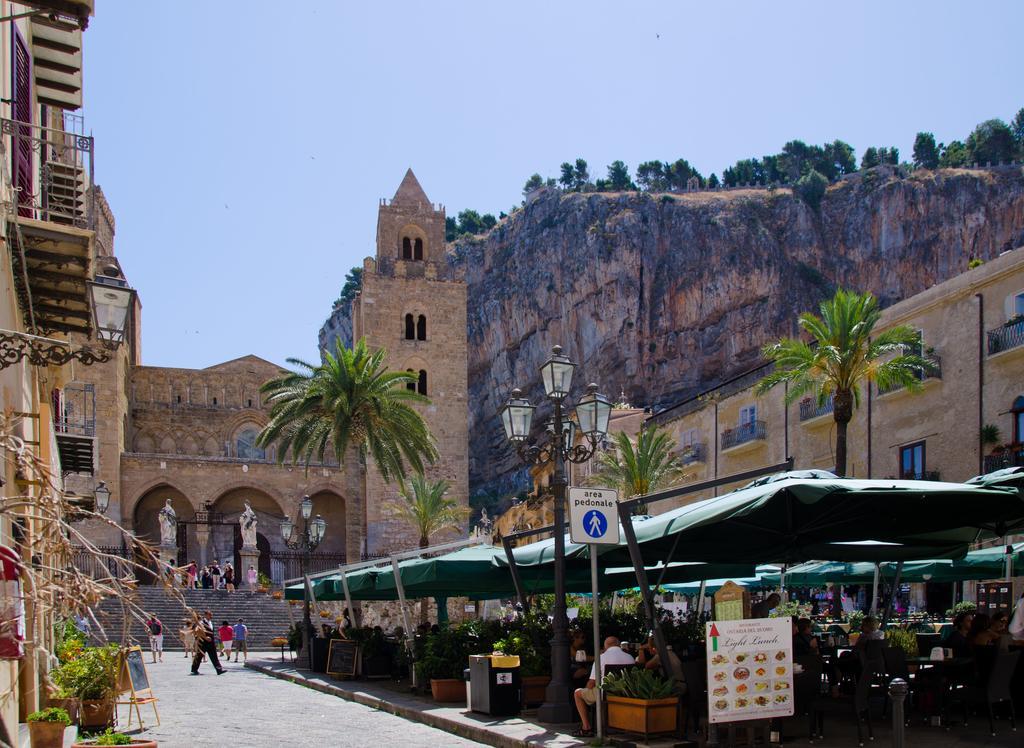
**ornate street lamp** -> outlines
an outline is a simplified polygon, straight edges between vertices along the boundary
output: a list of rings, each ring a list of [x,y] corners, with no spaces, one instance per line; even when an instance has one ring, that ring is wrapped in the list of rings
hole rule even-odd
[[[287,517],[282,521],[281,528],[282,538],[288,548],[301,551],[301,574],[303,578],[303,594],[304,604],[302,637],[303,651],[306,656],[307,669],[313,670],[313,657],[311,649],[311,633],[312,629],[309,591],[306,577],[312,551],[318,546],[325,536],[327,523],[319,514],[311,521],[313,502],[307,494],[300,502],[300,514],[302,521],[302,530],[296,534],[296,525]]]
[[[115,349],[123,342],[127,326],[127,322],[134,292],[112,264],[105,270],[105,274],[96,275],[93,282],[89,283],[93,315],[97,337],[107,349]]]
[[[575,421],[564,414],[564,402],[569,393],[576,364],[562,354],[561,346],[553,346],[551,357],[540,368],[546,395],[553,405],[554,412],[544,431],[539,444],[527,445],[534,408],[518,389],[512,391],[512,396],[498,412],[508,439],[515,445],[522,460],[532,465],[554,464],[551,484],[554,500],[554,517],[555,571],[551,650],[551,681],[546,690],[545,701],[538,711],[538,718],[543,722],[566,723],[571,721],[574,708],[571,699],[571,685],[568,628],[565,603],[565,575],[564,508],[567,484],[565,462],[582,463],[590,460],[607,433],[612,403],[597,391],[597,384],[589,384],[587,393],[577,404]],[[585,440],[576,445],[576,430]]]
[[[104,481],[100,481],[94,490],[95,508],[99,514],[105,514],[108,508],[111,494]]]

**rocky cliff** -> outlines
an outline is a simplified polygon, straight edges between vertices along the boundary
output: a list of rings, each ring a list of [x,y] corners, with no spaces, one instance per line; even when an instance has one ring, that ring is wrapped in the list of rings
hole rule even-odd
[[[919,171],[905,176],[885,167],[855,174],[830,187],[817,212],[784,188],[677,194],[546,192],[484,236],[461,240],[451,247],[449,262],[463,266],[468,286],[469,389],[471,444],[470,481],[473,493],[505,491],[524,475],[504,441],[495,412],[515,385],[539,402],[540,385],[537,370],[556,342],[579,364],[577,384],[596,381],[610,397],[623,392],[630,403],[659,407],[693,394],[757,363],[762,344],[793,331],[796,314],[811,309],[837,285],[873,292],[888,305],[966,270],[970,257],[989,258],[1024,243],[1024,172],[1019,165],[980,170]]]

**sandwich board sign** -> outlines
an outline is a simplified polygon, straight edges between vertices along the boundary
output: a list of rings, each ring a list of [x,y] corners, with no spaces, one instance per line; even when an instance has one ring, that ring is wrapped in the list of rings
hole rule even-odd
[[[618,494],[617,490],[604,488],[574,488],[569,489],[568,497],[570,526],[570,538],[574,543],[585,544],[617,544],[619,539]]]

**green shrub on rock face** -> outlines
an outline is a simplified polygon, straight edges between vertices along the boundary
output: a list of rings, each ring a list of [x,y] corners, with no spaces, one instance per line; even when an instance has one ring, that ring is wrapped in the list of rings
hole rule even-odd
[[[813,169],[811,169],[808,173],[798,179],[794,187],[794,192],[815,211],[819,210],[820,203],[825,193],[828,186],[828,181],[825,176]]]

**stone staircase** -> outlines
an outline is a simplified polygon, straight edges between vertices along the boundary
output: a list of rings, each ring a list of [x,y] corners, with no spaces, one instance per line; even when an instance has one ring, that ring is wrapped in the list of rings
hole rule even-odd
[[[211,610],[216,628],[226,619],[233,625],[241,617],[248,627],[248,647],[251,651],[272,650],[270,642],[273,638],[286,635],[292,620],[299,621],[301,617],[301,607],[290,608],[284,601],[274,600],[270,595],[238,591],[231,593],[221,590],[181,590],[182,595],[186,603],[200,614],[207,609]],[[164,650],[183,650],[182,644],[177,635],[183,619],[187,616],[186,610],[178,599],[160,586],[139,586],[139,604],[148,612],[155,613],[164,626]],[[117,599],[104,599],[97,608],[97,617],[103,625],[108,640],[120,642],[122,633],[122,611]],[[132,620],[129,634],[130,640],[144,648],[148,648],[148,633],[143,621]]]

